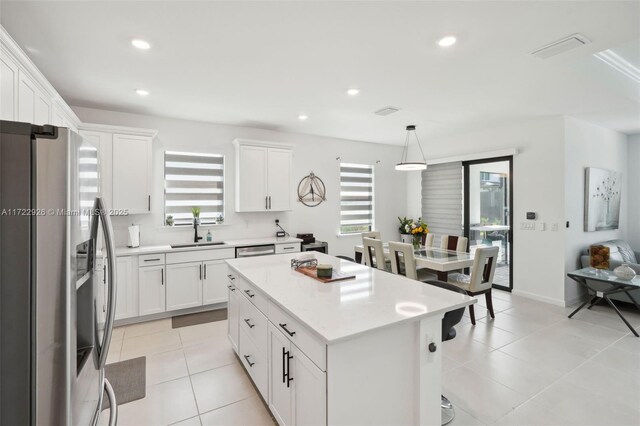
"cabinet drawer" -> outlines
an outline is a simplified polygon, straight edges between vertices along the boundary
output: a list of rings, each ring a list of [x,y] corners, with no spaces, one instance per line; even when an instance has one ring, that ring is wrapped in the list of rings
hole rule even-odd
[[[165,261],[165,253],[160,253],[158,254],[148,254],[139,256],[139,266],[142,267],[149,266],[164,265]]]
[[[290,243],[286,244],[277,244],[275,248],[275,250],[276,254],[291,253],[300,252],[300,243]]]
[[[269,301],[268,308],[268,317],[275,327],[285,334],[286,337],[292,342],[323,371],[326,371],[326,345],[320,339],[315,336],[305,327],[285,312],[273,302]]]
[[[264,349],[266,351],[268,334],[268,319],[251,303],[244,297],[239,298],[240,304],[239,313],[239,319],[240,327],[245,329],[247,333],[253,340],[259,349]]]
[[[262,313],[266,315],[268,311],[268,299],[251,284],[248,281],[241,277],[232,273],[235,278],[233,282],[240,291],[243,296],[244,296],[259,309]]]
[[[245,329],[241,327],[240,329],[239,344],[239,357],[243,365],[253,380],[256,386],[265,400],[268,400],[268,367],[267,354],[266,350],[260,350],[249,337]]]
[[[168,264],[215,260],[235,258],[235,250],[232,248],[220,248],[222,249],[200,250],[167,253],[166,260]]]

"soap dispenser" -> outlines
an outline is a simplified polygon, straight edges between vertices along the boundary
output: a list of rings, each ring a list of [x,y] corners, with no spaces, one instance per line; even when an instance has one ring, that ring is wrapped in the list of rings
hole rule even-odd
[[[206,241],[208,242],[212,242],[212,235],[209,229],[206,236]]]

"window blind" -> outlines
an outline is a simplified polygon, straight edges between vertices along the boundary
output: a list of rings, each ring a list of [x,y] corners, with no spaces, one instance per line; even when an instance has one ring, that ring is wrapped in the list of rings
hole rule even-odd
[[[356,233],[369,231],[373,229],[374,217],[374,183],[373,166],[367,165],[347,163],[340,163],[340,202],[341,208],[340,233]]]
[[[193,224],[192,207],[199,207],[201,223],[214,223],[224,215],[224,156],[220,155],[166,151],[165,156],[165,220],[168,215],[172,215],[176,226]]]
[[[462,216],[463,212],[463,174],[461,161],[443,164],[429,165],[427,169],[422,172],[422,218],[427,224],[430,232],[437,237],[444,235],[456,235],[461,236],[463,232]]]

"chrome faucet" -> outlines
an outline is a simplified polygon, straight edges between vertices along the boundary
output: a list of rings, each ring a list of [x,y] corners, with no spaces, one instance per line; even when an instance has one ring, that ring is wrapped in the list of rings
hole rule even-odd
[[[199,219],[195,218],[194,219],[194,243],[197,243],[204,237],[198,236],[198,225]]]

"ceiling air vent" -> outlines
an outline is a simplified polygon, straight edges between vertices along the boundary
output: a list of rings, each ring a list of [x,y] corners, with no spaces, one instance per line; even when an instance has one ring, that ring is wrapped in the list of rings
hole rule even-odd
[[[531,55],[540,59],[545,59],[584,45],[589,44],[591,41],[582,34],[574,34],[572,35],[557,41],[531,52]]]
[[[399,111],[401,109],[396,107],[391,106],[387,106],[387,107],[382,108],[374,112],[374,114],[381,116],[386,116]]]

